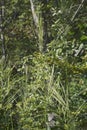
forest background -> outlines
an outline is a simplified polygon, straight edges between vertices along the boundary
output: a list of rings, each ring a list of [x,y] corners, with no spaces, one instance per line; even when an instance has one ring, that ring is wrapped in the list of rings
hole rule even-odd
[[[0,0],[0,130],[87,130],[87,0]]]

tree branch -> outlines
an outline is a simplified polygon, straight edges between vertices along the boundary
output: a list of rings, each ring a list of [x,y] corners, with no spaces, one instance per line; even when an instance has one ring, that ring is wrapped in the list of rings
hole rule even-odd
[[[36,26],[37,28],[38,26],[38,18],[35,11],[33,2],[34,1],[30,0],[31,8],[32,13],[34,22]]]
[[[84,1],[85,0],[82,0],[81,4],[79,6],[73,16],[71,20],[72,22],[74,20],[81,7]]]

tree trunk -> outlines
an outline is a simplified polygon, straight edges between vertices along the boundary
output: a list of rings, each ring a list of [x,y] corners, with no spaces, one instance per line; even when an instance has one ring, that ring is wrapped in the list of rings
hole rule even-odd
[[[43,51],[46,51],[46,46],[48,42],[48,24],[47,20],[48,22],[48,17],[49,11],[47,7],[48,2],[46,1],[48,0],[42,0],[43,7],[42,8],[42,12],[43,26],[43,45],[44,43]]]
[[[2,59],[5,59],[6,57],[5,47],[5,43],[4,30],[4,26],[3,25],[4,21],[5,11],[4,0],[1,0],[0,3],[0,39],[2,46]]]

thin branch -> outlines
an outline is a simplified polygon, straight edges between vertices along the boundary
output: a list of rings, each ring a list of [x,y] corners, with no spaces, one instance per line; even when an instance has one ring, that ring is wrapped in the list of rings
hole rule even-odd
[[[33,2],[34,1],[30,0],[31,8],[32,13],[34,22],[35,22],[36,27],[38,27],[38,18],[35,11]]]
[[[74,20],[81,7],[84,1],[85,0],[82,0],[81,4],[79,6],[73,16],[71,20],[72,22]]]

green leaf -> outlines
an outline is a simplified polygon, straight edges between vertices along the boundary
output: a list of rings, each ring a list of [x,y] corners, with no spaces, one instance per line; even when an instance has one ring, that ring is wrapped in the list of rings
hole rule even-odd
[[[82,40],[80,41],[87,40],[87,36],[86,35],[82,35],[80,39]]]

